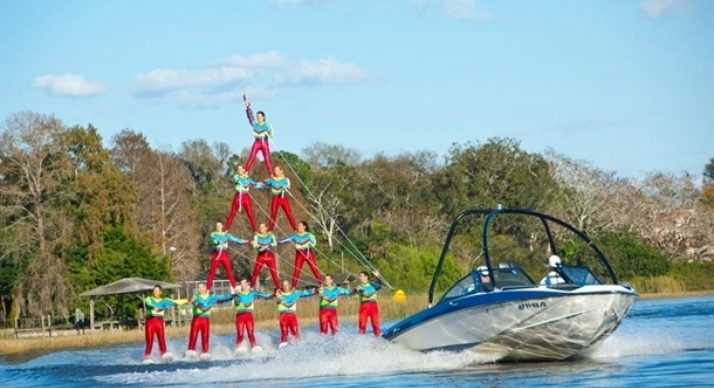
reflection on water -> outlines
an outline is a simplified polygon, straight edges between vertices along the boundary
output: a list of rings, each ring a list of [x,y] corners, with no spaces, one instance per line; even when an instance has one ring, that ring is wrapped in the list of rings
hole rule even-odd
[[[231,352],[232,335],[214,336],[212,346],[214,361],[206,363],[180,360],[172,364],[144,365],[140,364],[142,347],[138,344],[51,353],[26,362],[0,364],[0,385],[93,386],[105,384],[193,385],[197,383],[239,383],[243,386],[281,385],[343,386],[374,385],[411,386],[536,385],[541,386],[566,385],[595,386],[610,385],[665,386],[673,384],[704,384],[714,377],[714,297],[637,301],[629,316],[615,333],[598,347],[576,360],[546,363],[492,364],[492,360],[468,351],[459,353],[445,352],[419,353],[385,341],[347,334],[355,331],[354,326],[346,325],[338,337],[319,337],[312,327],[306,327],[303,343],[278,351],[274,350],[275,332],[261,332],[257,340],[266,350],[265,355],[257,358],[234,359]],[[169,340],[170,350],[179,355],[183,353],[185,339]]]

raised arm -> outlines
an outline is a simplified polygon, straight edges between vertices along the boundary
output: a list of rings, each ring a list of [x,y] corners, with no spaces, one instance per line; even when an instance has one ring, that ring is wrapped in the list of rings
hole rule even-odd
[[[381,289],[383,285],[383,283],[379,274],[377,273],[375,276],[373,281],[371,281],[372,286],[377,290]]]
[[[255,119],[253,113],[251,104],[247,99],[247,97],[244,93],[243,98],[246,110],[246,114],[249,122],[251,126],[254,126]]]

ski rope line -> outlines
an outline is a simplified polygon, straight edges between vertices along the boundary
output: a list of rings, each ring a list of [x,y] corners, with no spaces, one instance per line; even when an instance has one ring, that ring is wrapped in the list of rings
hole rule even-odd
[[[364,265],[372,271],[376,269],[363,254],[359,250],[350,238],[345,233],[339,225],[340,224],[335,223],[336,228],[348,243],[350,244],[357,254],[353,253],[350,249],[346,249],[360,264]],[[319,205],[317,199],[309,188],[282,154],[279,150],[278,152],[279,156],[297,179],[305,190],[306,190],[312,201]],[[311,212],[299,201],[295,200],[302,209],[319,224],[319,219]],[[384,277],[380,276],[384,282],[384,285],[391,289],[394,289]],[[343,248],[347,248],[344,244],[338,241],[338,242]],[[288,192],[293,199],[295,198],[292,193]],[[275,144],[274,140],[272,144]]]
[[[255,201],[253,196],[249,192],[248,194],[250,197],[252,202],[260,211],[265,217],[270,217],[268,211],[260,205],[258,201]],[[340,264],[329,258],[330,257],[316,247],[310,248],[314,250],[332,264],[338,267],[343,268]],[[275,226],[281,234],[285,235],[284,237],[286,238],[293,234],[293,233],[286,234],[284,229],[280,227],[280,226],[275,219]],[[297,269],[294,263],[289,261],[289,265],[293,268],[293,270]],[[352,275],[356,275],[350,271],[345,271]],[[323,274],[324,276],[324,271],[320,270]],[[281,256],[280,254],[275,256]],[[317,258],[315,256],[315,261]]]

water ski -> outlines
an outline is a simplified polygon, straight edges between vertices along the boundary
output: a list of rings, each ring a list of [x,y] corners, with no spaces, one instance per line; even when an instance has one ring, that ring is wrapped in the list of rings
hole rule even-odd
[[[255,345],[251,350],[251,354],[256,355],[262,354],[263,353],[263,349],[262,347]]]
[[[155,364],[156,362],[150,358],[144,358],[143,362],[141,362],[145,365]]]
[[[248,348],[245,346],[239,346],[234,349],[234,354],[239,357],[242,356],[244,356],[248,354]]]
[[[189,360],[194,360],[198,358],[198,353],[194,350],[187,350],[185,354],[185,358]]]
[[[211,360],[211,354],[209,353],[201,353],[199,358],[201,359],[199,360],[206,362]]]
[[[169,352],[165,353],[161,356],[163,362],[165,363],[169,363],[173,362],[174,358],[173,354]]]

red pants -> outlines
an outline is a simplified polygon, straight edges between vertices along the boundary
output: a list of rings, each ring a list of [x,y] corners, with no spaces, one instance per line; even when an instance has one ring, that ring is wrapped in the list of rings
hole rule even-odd
[[[167,352],[164,330],[164,321],[162,317],[158,317],[149,317],[145,319],[145,351],[144,355],[147,356],[151,355],[154,338],[154,336],[158,337],[160,353],[162,355]]]
[[[209,290],[212,288],[214,278],[219,264],[222,264],[226,272],[226,274],[231,285],[234,287],[236,286],[236,282],[234,276],[228,253],[224,250],[214,250],[212,253],[210,267],[206,285]]]
[[[245,210],[245,213],[251,225],[254,234],[257,230],[257,225],[253,210],[252,204],[250,196],[248,192],[235,192],[230,212],[226,220],[226,230],[230,230],[235,216],[237,211],[241,210]]]
[[[236,339],[236,343],[239,347],[243,341],[243,332],[246,331],[251,347],[255,347],[256,341],[254,334],[254,317],[252,312],[241,312],[236,314],[235,322],[237,335]]]
[[[189,339],[188,350],[196,350],[196,344],[199,332],[201,333],[201,353],[207,353],[209,349],[210,329],[210,318],[203,316],[194,316],[191,323]]]
[[[361,304],[359,310],[359,317],[358,321],[359,331],[360,334],[365,334],[366,332],[367,319],[370,318],[374,336],[381,336],[381,331],[379,323],[379,310],[377,302],[365,302]]]
[[[281,342],[287,342],[288,335],[289,330],[297,341],[299,338],[299,330],[298,326],[297,315],[293,313],[281,313],[279,320],[281,332]]]
[[[281,195],[274,195],[272,198],[270,215],[268,228],[271,232],[273,230],[276,222],[276,218],[279,207],[283,209],[293,230],[297,229],[296,223],[291,212],[290,206],[287,195],[279,194]]]
[[[328,326],[333,336],[337,333],[338,329],[338,319],[337,310],[334,308],[320,308],[319,313],[320,327],[320,331],[323,335],[328,333]]]
[[[269,175],[273,175],[273,168],[270,157],[270,152],[268,139],[264,138],[260,139],[256,138],[254,142],[248,159],[244,168],[248,171],[250,171],[259,150],[262,153],[265,165],[268,170]]]
[[[251,282],[254,285],[258,284],[256,282],[263,266],[268,266],[275,288],[279,288],[280,284],[279,277],[276,268],[276,262],[274,253],[271,251],[267,251],[263,252],[258,252],[252,275]]]
[[[292,280],[293,287],[297,286],[300,274],[304,263],[307,262],[319,286],[322,282],[319,269],[318,269],[314,255],[312,249],[306,249],[304,250],[296,250],[295,263],[295,268],[293,273]]]

